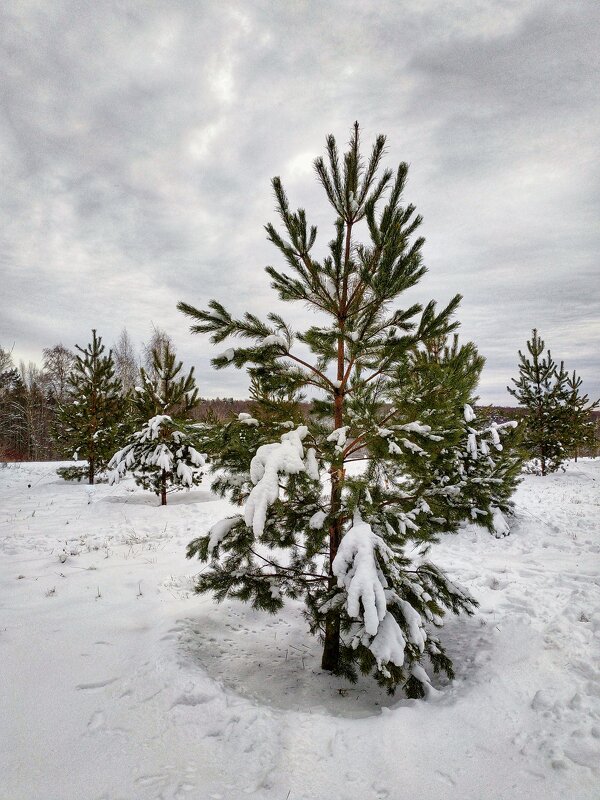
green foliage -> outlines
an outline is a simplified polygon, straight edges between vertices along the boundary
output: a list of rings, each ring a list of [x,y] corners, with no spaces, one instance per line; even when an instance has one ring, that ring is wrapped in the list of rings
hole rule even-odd
[[[102,340],[93,329],[91,342],[84,348],[76,345],[78,352],[67,380],[66,400],[59,405],[57,415],[56,438],[65,455],[87,460],[87,475],[89,484],[93,484],[97,474],[105,470],[119,436],[123,404],[120,381],[115,377],[115,368],[111,350],[106,356]]]
[[[600,407],[600,399],[590,402],[588,395],[581,392],[582,380],[573,370],[572,375],[568,376],[566,382],[568,393],[567,407],[569,412],[568,419],[567,434],[565,438],[565,445],[570,456],[577,457],[581,449],[587,449],[594,450],[597,445],[597,425],[592,413]]]
[[[428,535],[457,530],[459,523],[468,520],[484,527],[497,536],[508,534],[508,525],[502,516],[512,512],[510,499],[518,482],[522,460],[518,452],[518,439],[515,422],[478,421],[473,409],[478,401],[475,392],[484,362],[473,343],[459,344],[456,334],[450,345],[445,338],[428,342],[426,348],[410,353],[393,400],[402,420],[419,419],[427,423],[437,434],[423,444],[428,457],[412,454],[405,461],[402,471],[420,483],[420,490],[432,511],[428,524]]]
[[[57,474],[66,481],[75,481],[80,482],[87,479],[88,475],[88,469],[87,465],[78,466],[78,464],[66,467],[61,467],[56,470]]]
[[[262,320],[249,312],[237,318],[215,299],[203,310],[182,302],[178,307],[192,319],[192,332],[209,334],[214,343],[241,339],[212,361],[215,368],[248,368],[255,404],[252,412],[208,433],[216,491],[244,509],[241,515],[222,521],[190,543],[187,554],[207,563],[198,580],[197,591],[212,592],[218,601],[232,596],[275,614],[287,597],[303,599],[310,630],[324,641],[323,667],[354,680],[358,670],[371,673],[392,692],[401,685],[409,696],[422,696],[431,686],[421,663],[427,656],[434,669],[452,675],[452,666],[433,630],[447,613],[472,612],[477,603],[424,557],[437,534],[455,529],[477,503],[486,512],[477,522],[490,526],[492,505],[508,510],[513,463],[468,465],[467,443],[469,434],[463,414],[476,386],[483,362],[472,345],[445,347],[446,338],[459,326],[453,318],[460,295],[439,311],[434,303],[397,306],[396,300],[423,277],[422,238],[415,236],[422,219],[402,200],[408,166],[378,174],[386,138],[378,137],[366,162],[360,156],[358,128],[355,124],[348,151],[340,158],[334,137],[327,137],[327,162],[317,158],[314,169],[335,214],[334,235],[323,259],[312,254],[318,233],[302,208],[293,213],[279,177],[272,182],[283,231],[267,224],[266,233],[283,258],[286,271],[267,266],[272,286],[282,301],[300,301],[327,321],[297,334],[274,312]],[[308,415],[300,404],[302,389],[318,394]],[[493,438],[491,427],[474,435]]]

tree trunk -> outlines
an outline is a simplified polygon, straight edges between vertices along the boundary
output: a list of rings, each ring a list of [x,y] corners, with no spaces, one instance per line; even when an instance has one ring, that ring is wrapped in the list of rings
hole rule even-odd
[[[339,464],[333,463],[331,473],[332,488],[331,501],[331,513],[333,521],[329,531],[329,574],[328,587],[330,591],[334,589],[337,582],[333,572],[332,567],[342,536],[342,493],[344,472],[342,459]],[[327,614],[325,625],[325,636],[322,660],[322,669],[335,672],[339,664],[340,644],[340,609],[334,609]],[[337,377],[339,386],[336,390],[334,401],[334,428],[339,428],[343,426],[343,410],[344,388],[341,384],[344,376],[344,321],[340,320],[341,334],[338,339]]]
[[[88,482],[91,486],[92,485],[94,484],[94,480],[95,468],[93,457],[88,460]]]
[[[547,473],[547,460],[546,455],[547,451],[544,443],[542,443],[540,449],[540,453],[541,473],[544,477]]]
[[[340,618],[339,611],[335,610],[327,615],[325,627],[325,639],[321,665],[323,670],[335,672],[339,664],[340,646]]]
[[[161,505],[167,505],[167,494],[166,477],[166,473],[163,468],[161,476]]]

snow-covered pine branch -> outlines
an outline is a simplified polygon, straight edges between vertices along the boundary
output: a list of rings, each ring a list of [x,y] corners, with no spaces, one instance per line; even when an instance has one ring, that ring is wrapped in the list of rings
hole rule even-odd
[[[244,517],[247,525],[251,526],[256,536],[260,536],[263,532],[269,507],[278,499],[280,492],[280,476],[284,477],[307,471],[302,442],[308,433],[308,427],[303,425],[294,430],[282,435],[279,443],[265,444],[258,449],[250,464],[250,476],[254,486],[250,493],[246,502]],[[311,472],[314,466],[314,450],[310,460]]]
[[[382,682],[411,684],[413,693],[422,696],[431,693],[431,679],[421,664],[422,655],[427,653],[436,667],[445,657],[438,638],[429,636],[427,629],[431,623],[441,626],[444,610],[472,612],[474,603],[465,591],[456,586],[439,571],[426,564],[420,571],[418,563],[413,565],[410,580],[399,566],[399,557],[356,511],[352,525],[343,537],[332,566],[342,598],[336,598],[336,604],[342,604],[352,622],[349,647],[363,649],[362,659],[372,659]]]

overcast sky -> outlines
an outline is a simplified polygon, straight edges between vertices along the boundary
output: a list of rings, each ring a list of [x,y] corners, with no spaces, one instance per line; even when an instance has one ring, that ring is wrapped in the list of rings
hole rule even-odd
[[[600,5],[597,1],[426,0],[274,2],[82,0],[6,0],[0,5],[1,69],[0,165],[0,346],[14,348],[14,358],[40,362],[43,346],[87,344],[92,326],[112,345],[125,325],[137,346],[150,335],[151,322],[169,331],[185,363],[196,365],[202,396],[247,396],[246,375],[234,370],[212,371],[208,359],[215,352],[206,338],[189,334],[189,323],[175,308],[180,299],[201,307],[213,296],[237,311],[265,312],[278,306],[262,267],[281,263],[262,226],[274,218],[270,178],[281,175],[293,206],[303,205],[319,226],[322,243],[330,239],[332,218],[311,166],[331,131],[345,144],[355,119],[360,122],[366,147],[379,132],[388,136],[387,164],[411,163],[405,198],[423,215],[424,255],[429,272],[409,299],[447,301],[455,292],[463,293],[461,336],[474,340],[487,360],[480,392],[483,401],[512,403],[504,387],[516,372],[517,352],[536,325],[555,355],[580,372],[591,395],[600,395],[599,145]],[[283,311],[299,328],[306,320],[306,310],[287,305]]]

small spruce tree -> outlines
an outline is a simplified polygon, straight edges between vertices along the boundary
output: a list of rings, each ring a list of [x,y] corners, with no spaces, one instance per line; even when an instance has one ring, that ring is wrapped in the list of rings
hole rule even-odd
[[[199,425],[190,419],[190,412],[197,406],[199,399],[192,366],[187,376],[180,375],[182,362],[176,362],[175,354],[169,344],[164,347],[157,347],[152,354],[152,368],[150,376],[144,368],[140,368],[141,386],[135,387],[133,397],[134,426],[141,426],[131,434],[126,444],[111,458],[109,480],[111,484],[119,482],[127,472],[133,473],[137,484],[152,491],[160,497],[161,505],[167,505],[167,493],[191,487],[201,482],[204,458],[198,451],[200,432]]]
[[[76,344],[78,352],[67,380],[66,398],[58,406],[55,432],[56,440],[64,453],[87,461],[87,466],[60,468],[57,472],[66,479],[81,479],[87,477],[88,483],[93,484],[97,475],[105,470],[119,435],[119,427],[122,416],[121,383],[115,376],[115,367],[111,351],[106,354],[102,339],[93,329],[91,342],[85,349]]]
[[[570,396],[569,377],[564,368],[563,362],[557,364],[552,357],[549,349],[544,357],[545,343],[538,334],[537,329],[533,329],[531,339],[527,342],[528,356],[519,350],[519,379],[512,379],[514,387],[507,387],[508,392],[527,410],[523,425],[522,445],[531,461],[530,468],[544,476],[559,469],[568,456],[570,432],[569,410]]]
[[[195,321],[191,331],[210,334],[216,344],[234,336],[246,340],[243,346],[231,347],[212,361],[215,368],[250,366],[283,388],[286,403],[308,387],[319,395],[306,415],[297,403],[280,415],[243,414],[225,427],[226,446],[214,452],[215,490],[244,507],[243,513],[224,519],[189,544],[188,557],[196,556],[209,564],[198,579],[197,592],[212,591],[218,601],[233,596],[275,613],[287,597],[303,598],[309,626],[323,641],[322,668],[355,680],[358,669],[373,675],[392,692],[401,685],[410,697],[419,697],[432,689],[423,661],[452,676],[452,665],[434,631],[447,611],[473,613],[475,601],[426,558],[427,549],[441,528],[449,500],[442,490],[432,499],[431,484],[406,468],[409,463],[430,460],[430,449],[443,438],[416,404],[410,413],[395,403],[410,375],[409,355],[434,338],[443,338],[459,325],[451,318],[461,299],[458,295],[440,312],[433,303],[398,308],[395,301],[425,274],[421,253],[424,239],[413,237],[422,220],[402,198],[408,165],[378,174],[386,139],[379,135],[366,162],[359,153],[359,129],[355,124],[347,153],[340,159],[333,135],[327,138],[328,165],[319,157],[314,170],[335,213],[335,228],[328,254],[319,262],[312,252],[318,229],[308,225],[305,210],[292,211],[279,177],[272,182],[284,234],[269,223],[266,234],[287,262],[287,271],[266,267],[273,286],[283,301],[300,301],[327,320],[296,334],[277,313],[269,313],[265,322],[249,312],[237,319],[214,299],[204,311],[182,302],[178,307]],[[296,342],[310,351],[309,358],[297,353]],[[266,403],[261,390],[254,397],[262,408]],[[362,457],[363,471],[349,462]]]

